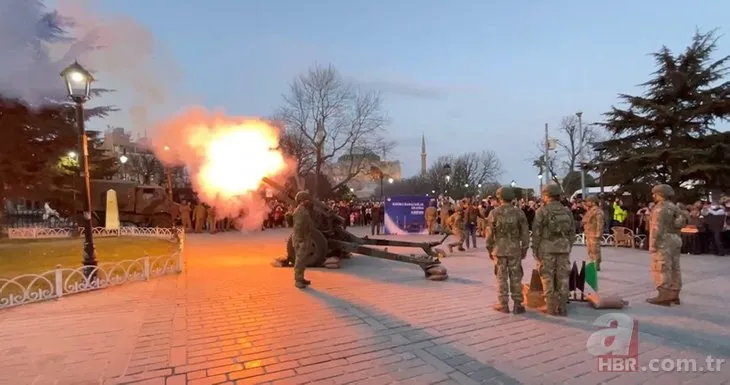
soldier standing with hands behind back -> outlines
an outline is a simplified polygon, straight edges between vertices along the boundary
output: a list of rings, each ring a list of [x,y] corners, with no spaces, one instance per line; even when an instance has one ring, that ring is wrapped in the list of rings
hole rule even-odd
[[[656,203],[651,212],[649,222],[649,250],[651,254],[651,271],[658,293],[656,297],[645,299],[649,303],[668,307],[672,304],[680,304],[679,296],[682,286],[680,263],[680,256],[682,243],[680,231],[688,222],[688,215],[669,200],[675,196],[674,191],[670,185],[661,184],[653,187],[652,193]]]
[[[542,311],[550,315],[567,315],[567,304],[569,296],[568,283],[570,272],[570,254],[575,237],[575,224],[572,213],[569,209],[561,204],[560,197],[562,190],[557,184],[551,183],[542,188],[542,195],[546,204],[538,209],[535,214],[532,230],[532,247],[533,255],[538,263],[538,269],[542,282],[546,304]]]
[[[295,287],[302,289],[311,284],[311,281],[305,279],[304,276],[307,259],[311,252],[311,235],[315,226],[311,213],[312,204],[309,192],[301,191],[295,197],[295,202],[298,205],[293,214],[293,229],[292,242],[294,247],[295,253],[294,271]]]
[[[513,300],[513,312],[518,315],[525,312],[521,285],[523,276],[522,260],[526,257],[529,246],[529,230],[526,216],[521,209],[514,207],[511,203],[514,199],[514,189],[507,187],[500,187],[496,193],[502,204],[490,212],[485,229],[486,244],[490,257],[495,264],[495,273],[497,277],[498,303],[493,307],[498,312],[509,313],[508,301],[510,293]]]
[[[582,221],[584,232],[587,253],[590,261],[595,262],[597,271],[600,271],[601,257],[601,240],[604,229],[604,216],[603,211],[598,205],[598,198],[594,195],[589,195],[586,199],[585,203],[587,211],[583,217]]]

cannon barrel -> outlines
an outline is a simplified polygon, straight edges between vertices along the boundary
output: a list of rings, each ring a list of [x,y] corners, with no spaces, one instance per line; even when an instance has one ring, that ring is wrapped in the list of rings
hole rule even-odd
[[[344,219],[335,213],[324,203],[313,197],[312,202],[315,208],[320,213],[331,218],[340,222],[340,223],[344,223]],[[295,197],[294,197],[288,192],[286,188],[275,181],[267,177],[263,177],[262,181],[283,194],[288,203],[292,205],[296,205]]]

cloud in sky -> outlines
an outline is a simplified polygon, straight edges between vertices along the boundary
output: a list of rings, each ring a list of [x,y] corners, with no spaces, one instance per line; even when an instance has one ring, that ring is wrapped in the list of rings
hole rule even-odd
[[[419,81],[414,79],[410,79],[404,76],[392,76],[349,76],[353,82],[367,88],[375,89],[384,93],[424,100],[440,100],[447,99],[449,96],[460,95],[478,92],[480,88],[471,86],[451,84],[442,84]]]

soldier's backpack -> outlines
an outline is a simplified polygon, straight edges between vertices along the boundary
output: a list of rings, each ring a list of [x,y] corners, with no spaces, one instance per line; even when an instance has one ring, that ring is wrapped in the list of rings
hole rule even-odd
[[[547,228],[549,236],[552,239],[566,237],[574,231],[573,217],[571,212],[562,206],[558,206],[550,210],[547,216],[548,218],[548,224]]]
[[[504,209],[500,214],[495,222],[495,232],[500,235],[506,237],[512,235],[513,238],[518,232],[518,216],[508,210],[518,210],[518,209],[511,207]]]

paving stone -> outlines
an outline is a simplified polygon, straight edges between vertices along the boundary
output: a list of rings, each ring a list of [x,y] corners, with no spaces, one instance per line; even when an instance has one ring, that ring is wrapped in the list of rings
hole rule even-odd
[[[586,351],[586,339],[598,328],[592,322],[605,311],[596,311],[582,304],[571,304],[569,318],[549,317],[538,314],[510,315],[493,312],[495,282],[491,263],[482,249],[444,259],[451,279],[443,282],[426,281],[419,267],[360,256],[344,261],[341,270],[308,269],[306,275],[315,283],[305,291],[293,288],[290,269],[273,269],[268,262],[283,252],[288,229],[249,234],[190,235],[186,242],[187,270],[183,273],[56,300],[0,311],[0,383],[100,384],[182,385],[187,384],[307,384],[311,385],[380,384],[589,384],[724,384],[730,381],[730,305],[721,295],[729,290],[730,263],[712,256],[683,256],[683,305],[665,308],[648,305],[642,299],[652,293],[648,252],[604,247],[601,280],[602,291],[619,295],[632,302],[623,312],[638,321],[640,362],[645,364],[654,359],[692,359],[702,363],[707,355],[728,359],[723,371],[695,373],[649,372],[614,373],[598,372],[597,360]],[[585,248],[575,247],[572,258],[578,261],[585,259]],[[523,263],[526,273],[535,266],[529,259]],[[412,236],[412,241],[425,241],[428,237]]]

